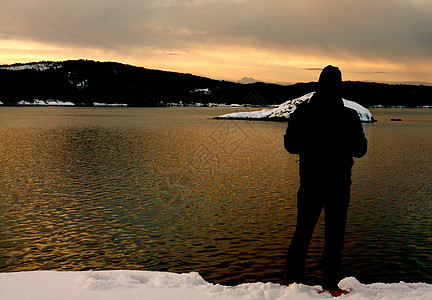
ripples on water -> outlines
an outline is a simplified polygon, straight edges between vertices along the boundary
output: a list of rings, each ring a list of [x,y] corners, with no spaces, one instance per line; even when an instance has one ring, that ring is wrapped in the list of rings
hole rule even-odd
[[[180,272],[198,271],[208,281],[229,284],[256,281],[282,282],[285,256],[295,224],[295,200],[298,181],[296,156],[288,155],[283,148],[282,137],[286,128],[284,123],[216,120],[210,118],[234,109],[210,108],[5,108],[0,109],[0,271],[132,269]],[[428,269],[432,262],[432,198],[431,154],[432,110],[375,110],[374,115],[380,122],[364,125],[369,141],[369,152],[366,157],[356,160],[353,177],[352,199],[348,223],[344,267],[347,275],[355,276],[362,282],[432,281],[432,272]],[[319,275],[319,263],[323,240],[322,218],[312,241],[308,263],[309,280],[312,284]],[[404,122],[390,122],[393,113]]]

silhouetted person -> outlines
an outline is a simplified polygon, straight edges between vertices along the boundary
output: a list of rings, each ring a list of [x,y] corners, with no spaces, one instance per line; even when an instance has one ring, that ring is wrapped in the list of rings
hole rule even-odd
[[[297,196],[297,224],[288,253],[286,275],[289,283],[302,283],[304,279],[305,263],[309,244],[316,224],[323,208],[325,212],[325,242],[322,260],[322,265],[324,280],[322,284],[324,290],[339,290],[337,285],[341,278],[341,267],[344,238],[348,207],[350,199],[351,171],[354,162],[353,157],[361,157],[365,155],[367,150],[367,143],[359,117],[356,111],[344,106],[340,93],[340,88],[342,81],[341,71],[336,67],[328,66],[322,70],[319,78],[318,89],[308,103],[300,104],[290,118],[285,137],[285,149],[292,154],[299,154],[300,187]]]

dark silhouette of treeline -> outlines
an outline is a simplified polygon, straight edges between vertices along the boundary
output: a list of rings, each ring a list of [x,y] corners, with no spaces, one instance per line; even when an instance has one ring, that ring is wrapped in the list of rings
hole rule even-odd
[[[207,78],[188,74],[148,69],[114,62],[98,62],[87,60],[75,60],[60,62],[43,62],[23,65],[19,64],[0,67],[0,101],[7,105],[16,105],[19,100],[33,101],[33,99],[46,100],[51,99],[63,101],[70,101],[78,105],[91,106],[93,102],[114,103],[126,103],[131,106],[162,106],[171,103],[179,103],[186,105],[217,103],[233,104],[268,105],[278,104],[316,90],[317,83],[313,82],[288,85],[271,84],[259,82],[250,84],[244,84]],[[414,85],[395,85],[378,83],[352,82],[343,82],[342,96],[366,106],[376,105],[391,106],[397,105],[410,107],[428,105],[432,105],[432,86]],[[37,69],[37,65],[46,67]]]

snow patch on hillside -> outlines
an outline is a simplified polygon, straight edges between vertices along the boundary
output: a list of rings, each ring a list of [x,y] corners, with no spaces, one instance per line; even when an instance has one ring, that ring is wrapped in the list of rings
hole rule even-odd
[[[129,104],[121,103],[103,103],[95,102],[92,104],[96,107],[127,107],[128,105]]]
[[[219,119],[240,119],[273,120],[288,120],[290,116],[295,110],[298,105],[304,102],[309,102],[315,92],[311,92],[298,98],[286,101],[275,108],[271,109],[265,109],[258,111],[239,112],[227,114],[217,117]],[[364,107],[357,103],[349,100],[343,99],[344,105],[352,109],[356,110],[362,122],[373,122],[373,117],[370,111]]]
[[[75,106],[75,104],[74,103],[69,101],[49,100],[44,100],[34,99],[32,102],[23,100],[17,102],[17,105],[24,106]]]
[[[40,62],[36,63],[18,64],[16,64],[5,66],[0,66],[0,69],[7,70],[17,71],[24,70],[30,70],[45,71],[51,69],[58,69],[62,67],[62,64],[53,62]]]

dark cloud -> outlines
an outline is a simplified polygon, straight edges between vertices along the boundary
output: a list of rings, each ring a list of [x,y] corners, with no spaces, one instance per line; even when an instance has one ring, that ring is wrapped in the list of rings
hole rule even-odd
[[[72,47],[88,47],[127,52],[132,49],[149,47],[159,49],[164,53],[176,53],[199,46],[242,46],[281,51],[295,51],[312,55],[326,55],[334,58],[355,57],[364,59],[407,60],[423,58],[428,60],[432,51],[432,2],[419,0],[364,0],[360,1],[348,0],[311,1],[275,0],[264,1],[252,0],[118,0],[71,0],[67,1],[51,0],[11,0],[2,2],[0,13],[0,39],[9,39],[28,40]]]
[[[168,52],[165,54],[173,56],[180,56],[185,54],[178,53]]]
[[[354,73],[361,74],[388,74],[388,72],[384,71],[370,71],[372,72],[366,71],[359,71]]]

